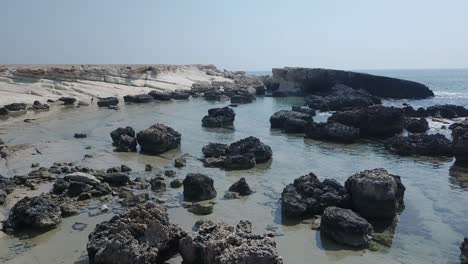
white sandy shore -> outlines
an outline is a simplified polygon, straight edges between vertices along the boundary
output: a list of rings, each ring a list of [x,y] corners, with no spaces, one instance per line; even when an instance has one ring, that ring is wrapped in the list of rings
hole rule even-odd
[[[48,99],[54,100],[64,96],[70,96],[85,101],[89,101],[91,97],[103,97],[112,96],[123,97],[124,95],[146,93],[154,89],[172,90],[181,89],[190,89],[193,83],[198,82],[226,81],[231,83],[232,79],[224,78],[221,72],[211,65],[0,65],[0,107],[6,104],[18,102],[31,103],[38,100],[44,103]]]

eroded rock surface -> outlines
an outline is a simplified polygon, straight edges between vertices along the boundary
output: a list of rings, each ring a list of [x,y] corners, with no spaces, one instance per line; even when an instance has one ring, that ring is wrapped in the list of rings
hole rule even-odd
[[[141,151],[146,153],[153,154],[160,154],[172,149],[179,147],[181,140],[181,134],[169,127],[162,124],[156,124],[143,131],[140,131],[137,135],[137,141],[141,148]]]

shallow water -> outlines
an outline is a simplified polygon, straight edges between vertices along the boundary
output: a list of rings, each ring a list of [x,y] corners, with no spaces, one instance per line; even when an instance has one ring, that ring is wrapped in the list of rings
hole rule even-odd
[[[371,142],[348,145],[321,142],[304,138],[300,135],[289,135],[270,129],[269,118],[273,112],[302,103],[302,98],[260,98],[253,103],[236,107],[235,129],[207,129],[201,127],[201,119],[210,107],[227,106],[228,102],[212,103],[199,99],[187,101],[162,102],[138,105],[122,105],[120,111],[97,109],[93,106],[80,108],[62,108],[58,111],[33,115],[37,120],[32,123],[17,122],[0,125],[1,138],[9,145],[18,144],[33,144],[42,154],[23,152],[12,156],[9,162],[0,162],[0,173],[10,176],[29,172],[31,163],[38,162],[46,168],[56,161],[76,161],[84,166],[103,169],[122,164],[128,165],[135,171],[142,171],[148,162],[159,168],[172,167],[174,158],[184,153],[192,154],[186,167],[176,170],[178,177],[182,178],[189,172],[201,172],[213,177],[218,194],[213,214],[205,218],[224,221],[234,224],[243,218],[253,222],[255,230],[278,229],[277,246],[286,263],[459,263],[459,245],[468,232],[468,194],[463,184],[468,177],[468,173],[450,169],[453,163],[453,159],[432,159],[396,156],[389,153],[380,145]],[[317,174],[320,179],[333,178],[343,183],[350,176],[358,171],[382,167],[394,174],[400,175],[406,188],[405,200],[406,208],[401,214],[390,247],[381,247],[378,251],[346,249],[320,236],[320,232],[314,231],[306,224],[284,224],[281,217],[279,200],[282,189],[296,178],[310,172]],[[78,216],[66,219],[57,229],[31,239],[22,240],[8,236],[0,237],[0,261],[11,263],[86,263],[86,241],[95,224],[110,218],[112,213],[90,217],[97,208],[92,206]],[[204,168],[197,158],[202,156],[201,148],[209,142],[229,143],[248,136],[256,136],[273,149],[273,161],[245,171],[227,171],[211,168]],[[110,132],[118,127],[130,125],[137,131],[156,123],[163,123],[172,127],[182,134],[181,149],[170,151],[158,157],[134,153],[116,153],[112,151]],[[170,217],[188,231],[196,220],[203,217],[193,215],[179,205],[182,189],[173,190],[169,188],[162,198],[168,199]],[[239,200],[222,200],[223,195],[230,185],[244,176],[255,193]],[[76,222],[89,224],[83,231],[75,231],[70,227]],[[85,140],[72,138],[76,132],[89,134]],[[95,158],[83,159],[84,154],[92,154]],[[151,177],[151,173],[140,173],[145,177]],[[181,263],[177,258],[171,263]]]

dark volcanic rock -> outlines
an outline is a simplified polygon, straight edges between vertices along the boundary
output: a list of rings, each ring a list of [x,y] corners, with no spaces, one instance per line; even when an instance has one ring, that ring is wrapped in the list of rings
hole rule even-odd
[[[185,90],[175,90],[172,94],[172,98],[176,100],[185,100],[189,99],[190,96],[190,92],[189,92]]]
[[[379,137],[390,137],[403,131],[404,125],[404,117],[402,109],[393,107],[373,106],[372,107],[355,110],[339,112],[335,112],[328,120],[340,123],[349,126],[355,127],[360,129],[360,136]]]
[[[60,207],[55,200],[54,202],[50,195],[40,195],[32,198],[26,197],[22,199],[13,206],[8,217],[3,226],[3,230],[8,233],[15,233],[23,230],[46,231],[57,227],[57,225],[61,223],[62,219]]]
[[[331,180],[325,180],[322,184],[314,173],[309,173],[308,175],[302,176],[294,180],[294,183],[285,187],[282,193],[282,211],[285,216],[291,218],[300,218],[313,215],[321,214],[326,207],[333,206],[348,208],[350,203],[349,196],[342,185],[335,181]]]
[[[190,264],[282,264],[283,260],[278,254],[276,250],[276,244],[271,234],[266,234],[260,235],[251,233],[251,226],[250,222],[242,221],[235,227],[222,223],[217,223],[206,220],[201,220],[196,223],[194,234],[185,237],[180,240],[180,253],[183,259],[183,263]]]
[[[124,102],[131,103],[146,103],[151,102],[154,100],[153,97],[147,94],[141,94],[137,95],[128,95],[124,96]]]
[[[247,154],[237,155],[229,155],[224,158],[224,165],[223,165],[226,170],[241,170],[250,169],[254,167],[255,167],[256,163],[255,155],[252,153],[245,153]],[[211,165],[207,167],[217,167]]]
[[[278,128],[283,129],[287,132],[295,133],[299,133],[304,132],[305,127],[308,121],[312,121],[312,115],[305,113],[287,110],[282,110],[273,114],[270,119],[271,128]]]
[[[148,203],[129,210],[127,213],[115,216],[110,220],[97,225],[95,229],[89,236],[89,240],[87,244],[87,250],[90,263],[99,264],[119,263],[134,264],[162,263],[177,254],[180,239],[186,236],[186,233],[176,225],[170,223],[166,210],[163,206]]]
[[[447,104],[445,105],[439,105],[431,106],[426,109],[426,111],[430,116],[437,117],[447,118],[468,117],[468,109],[462,106]]]
[[[62,101],[63,103],[63,105],[73,105],[77,100],[75,98],[71,97],[62,97],[58,99],[58,101]]]
[[[130,127],[128,126],[124,128],[122,127],[120,127],[110,133],[113,143],[113,145],[117,145],[122,135],[127,135],[130,137],[135,137],[135,131]]]
[[[320,140],[333,141],[335,142],[350,143],[354,142],[359,139],[360,133],[358,128],[356,128],[331,121],[327,121],[329,122],[322,123],[309,122],[306,127],[305,131],[306,137]]]
[[[125,134],[122,134],[119,139],[115,145],[116,146],[115,151],[120,152],[135,152],[137,149],[137,141],[135,137],[132,137]]]
[[[166,184],[164,178],[159,176],[159,177],[152,178],[150,181],[151,187],[152,190],[157,192],[161,192],[166,190]]]
[[[186,177],[183,182],[184,190],[183,192],[184,196],[184,200],[189,201],[195,201],[193,202],[199,201],[208,200],[216,197],[217,193],[213,185],[213,180],[209,177],[205,175],[201,174],[193,173],[189,173]]]
[[[293,105],[291,110],[297,112],[305,113],[311,115],[311,116],[315,116],[316,114],[315,110],[307,106],[301,106]]]
[[[435,95],[427,86],[416,82],[386,77],[354,72],[327,69],[295,68],[275,68],[272,70],[273,74],[273,78],[279,82],[279,88],[275,92],[282,92],[288,94],[308,93],[313,94],[319,92],[328,92],[335,84],[343,84],[358,90],[362,89],[375,96],[386,98],[394,98],[398,99],[407,98],[427,98]]]
[[[230,100],[231,104],[244,104],[254,102],[252,101],[256,98],[254,96],[246,95],[235,95],[231,97],[230,96]]]
[[[463,242],[462,243],[460,247],[461,253],[461,257],[460,255],[461,260],[461,264],[467,264],[468,262],[468,237],[465,237]]]
[[[174,165],[176,168],[180,168],[186,166],[188,154],[183,154],[185,155],[182,155],[174,160]]]
[[[397,213],[399,209],[403,207],[404,203],[403,199],[404,197],[405,188],[401,181],[399,176],[389,174],[385,169],[378,168],[380,169],[367,170],[357,173],[347,179],[344,186],[351,196],[353,207],[359,214],[367,219],[392,219]]]
[[[415,133],[425,133],[428,129],[429,131],[429,125],[426,119],[425,118],[422,118],[418,119],[410,119],[406,121],[405,127],[408,132]]]
[[[34,101],[32,106],[33,110],[38,111],[46,110],[44,111],[46,111],[50,109],[49,105],[40,103],[40,101]]]
[[[413,155],[436,156],[452,156],[453,153],[452,148],[452,142],[443,135],[441,134],[433,134],[429,135],[423,134],[416,134],[418,135],[401,136],[397,136],[390,139],[386,142],[385,147],[391,151],[397,154],[402,155]]]
[[[151,96],[156,100],[167,101],[172,99],[173,95],[174,94],[170,91],[164,90],[153,90],[151,91],[147,94]]]
[[[452,126],[452,133],[453,141],[452,145],[453,149],[453,153],[456,159],[456,165],[462,166],[464,167],[468,167],[468,127],[466,127],[462,125],[463,126]]]
[[[181,134],[169,127],[162,124],[156,124],[145,130],[137,133],[137,141],[141,148],[141,151],[146,153],[153,154],[160,154],[172,149],[179,147],[181,140]]]
[[[355,109],[371,106],[378,104],[381,104],[381,100],[374,96],[363,90],[356,90],[348,86],[340,84],[336,84],[338,85],[333,86],[328,94],[324,96],[311,95],[306,98],[307,105],[313,109],[317,109],[321,111],[338,111],[346,109],[357,108]]]
[[[108,97],[104,98],[100,98],[97,103],[98,106],[101,107],[105,107],[118,105],[119,101],[118,98],[114,97]]]
[[[230,186],[229,191],[239,193],[239,195],[246,196],[244,195],[249,195],[253,192],[252,191],[249,186],[244,177],[241,178],[241,179]]]
[[[219,143],[209,143],[209,144],[203,147],[202,150],[202,151],[206,158],[207,157],[216,157],[225,156],[228,145]]]
[[[130,179],[128,175],[124,173],[116,172],[112,172],[114,173],[108,173],[102,176],[102,180],[105,182],[109,183],[109,185],[114,186],[122,186],[126,185],[129,181]]]
[[[267,145],[263,143],[257,138],[252,136],[240,140],[235,142],[230,145],[226,151],[226,155],[229,156],[238,155],[242,155],[250,153],[254,154],[256,163],[262,163],[266,162],[270,160],[272,156],[272,152],[271,148]]]
[[[228,107],[225,107],[221,108],[217,108],[209,109],[208,111],[208,115],[204,116],[202,120],[202,126],[205,127],[229,127],[233,126],[233,123],[235,119],[235,113],[233,109]]]
[[[9,111],[22,111],[26,110],[26,104],[22,103],[13,103],[11,104],[5,105],[4,108],[5,108]]]
[[[371,224],[350,209],[346,209],[335,207],[327,207],[324,212],[321,219],[320,232],[331,237],[334,240],[339,243],[351,246],[359,247],[368,245],[368,244],[372,237],[373,228]]]
[[[87,136],[87,134],[83,133],[75,133],[74,136],[74,138],[80,139],[88,137]]]

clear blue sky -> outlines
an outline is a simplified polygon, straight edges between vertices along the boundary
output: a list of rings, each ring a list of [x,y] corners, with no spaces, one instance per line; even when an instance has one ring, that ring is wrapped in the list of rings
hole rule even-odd
[[[468,67],[468,0],[249,0],[75,0],[0,0],[0,63],[161,63],[172,64],[211,63],[229,69],[267,70],[273,67],[292,66],[323,67],[347,69],[434,68],[453,68]]]

